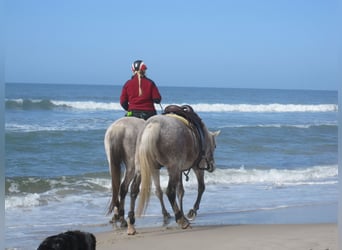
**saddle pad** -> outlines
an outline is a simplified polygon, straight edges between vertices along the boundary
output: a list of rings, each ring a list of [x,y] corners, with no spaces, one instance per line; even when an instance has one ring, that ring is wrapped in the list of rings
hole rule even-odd
[[[188,120],[183,117],[173,113],[167,113],[169,114],[164,114],[167,116],[176,118],[183,122],[183,123],[189,127],[190,127],[190,124]]]

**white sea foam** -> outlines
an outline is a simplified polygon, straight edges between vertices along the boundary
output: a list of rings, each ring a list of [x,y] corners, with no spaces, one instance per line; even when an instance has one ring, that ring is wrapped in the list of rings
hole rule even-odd
[[[35,193],[30,193],[23,196],[10,196],[5,198],[5,209],[13,208],[17,207],[22,208],[26,208],[30,207],[39,206],[40,204],[40,195]]]
[[[62,120],[61,121],[53,123],[39,124],[28,124],[10,123],[6,123],[5,126],[6,131],[19,132],[39,132],[46,131],[44,132],[59,131],[85,131],[97,129],[103,129],[103,124],[97,121],[88,121],[86,124],[85,122],[73,123],[73,121],[67,122],[66,122]]]
[[[338,108],[338,104],[282,104],[278,103],[262,104],[248,104],[240,103],[242,104],[206,103],[187,103],[192,106],[196,112],[337,112]],[[81,101],[47,100],[48,103],[50,103],[56,107],[67,107],[80,110],[122,110],[120,103],[116,102],[107,102],[85,101]],[[37,99],[31,100],[26,100],[29,103],[41,105],[42,108],[47,106],[45,101]],[[23,105],[25,100],[22,99],[6,99],[6,102],[15,102],[18,106]],[[171,104],[162,103],[163,108]],[[177,103],[174,105],[184,105],[184,103]],[[158,109],[161,107],[157,104],[156,107]],[[39,106],[36,106],[37,109]]]
[[[25,208],[46,205],[50,203],[58,202],[62,200],[71,199],[82,202],[83,198],[92,193],[94,194],[98,192],[103,192],[103,190],[108,190],[108,194],[111,189],[111,182],[109,178],[99,178],[96,177],[92,178],[82,178],[78,179],[72,178],[68,179],[64,178],[60,179],[45,179],[45,184],[51,187],[48,190],[40,193],[29,193],[30,187],[29,189],[30,183],[34,185],[37,180],[33,178],[29,178],[25,181],[25,185],[23,186],[24,190],[20,190],[20,182],[23,180],[12,181],[7,191],[11,194],[5,197],[5,209],[16,208]]]
[[[52,101],[52,103],[58,106],[67,106],[75,109],[84,110],[122,110],[122,108],[120,104],[118,103],[107,103],[103,102],[85,101]]]
[[[220,189],[228,187],[231,185],[264,185],[276,187],[281,187],[307,185],[336,185],[338,182],[337,178],[338,174],[338,168],[336,164],[329,166],[317,166],[300,169],[247,169],[243,167],[236,169],[217,169],[212,173],[205,173],[205,181],[206,185],[210,185]],[[51,185],[51,189],[41,194],[31,193],[21,193],[16,183],[12,183],[9,190],[12,194],[5,199],[5,208],[24,207],[30,207],[44,205],[48,203],[66,199],[75,199],[80,201],[89,194],[101,192],[103,196],[103,189],[110,191],[111,187],[109,178],[101,178],[95,177],[93,178],[81,179],[77,180],[71,179],[69,181],[59,182],[59,187],[54,187],[55,180],[48,180]],[[191,170],[189,177],[189,181],[184,181],[184,186],[189,189],[197,190],[197,179]],[[168,178],[166,169],[162,167],[160,180],[162,188],[167,188]],[[84,186],[87,186],[87,192],[84,192]]]
[[[266,183],[276,185],[309,185],[336,184],[338,180],[331,180],[331,178],[336,178],[338,174],[338,168],[336,164],[331,166],[317,166],[309,168],[301,169],[271,169],[267,170],[261,169],[246,169],[242,167],[238,169],[216,169],[216,171],[211,174],[206,174],[206,182],[208,183],[224,185],[247,184],[255,184]]]
[[[276,103],[270,104],[217,104],[200,103],[198,104],[190,104],[196,112],[337,112],[339,106],[335,104],[319,104],[315,105],[295,104],[280,104]],[[82,102],[68,101],[52,101],[52,103],[58,106],[66,106],[77,109],[84,110],[122,110],[121,104],[117,103],[109,103],[88,101]],[[171,104],[163,104],[164,108],[165,107]],[[178,105],[184,105],[182,104],[175,104]]]
[[[72,123],[68,124],[63,122],[59,123],[49,124],[44,125],[40,124],[26,124],[10,123],[6,123],[5,126],[6,131],[19,132],[36,132],[47,131],[45,132],[52,131],[86,131],[96,129],[103,129],[103,125],[95,121],[93,123],[89,122],[90,123],[80,123],[74,124]],[[222,126],[218,127],[219,129],[230,128],[256,128],[254,127],[261,128],[292,128],[307,129],[320,126],[333,126],[333,127],[337,126],[337,122],[331,122],[327,121],[327,122],[308,124],[267,124],[245,125],[241,125],[235,124]]]
[[[236,124],[220,126],[219,129],[228,128],[256,128],[254,127],[261,128],[292,128],[307,129],[315,127],[324,126],[334,127],[338,124],[335,120],[334,122],[330,121],[325,121],[323,122],[314,122],[310,124],[261,124],[251,125],[247,124],[241,125]]]
[[[46,126],[35,124],[26,124],[10,123],[6,123],[5,126],[6,131],[25,132],[47,131],[56,131],[69,130],[69,128],[64,126],[65,127],[59,126],[55,126],[57,125],[51,126]]]
[[[330,166],[317,166],[300,169],[247,169],[243,167],[236,169],[217,169],[212,173],[205,173],[205,182],[209,185],[213,184],[219,186],[240,185],[249,184],[247,185],[264,184],[278,186],[310,185],[326,185],[337,184],[338,169],[337,165],[332,165]],[[191,173],[189,182],[185,182],[185,186],[197,187],[197,183],[195,175]],[[167,176],[165,172],[161,179],[163,185],[167,185]]]
[[[250,104],[197,104],[191,105],[195,110],[205,112],[258,112],[262,113],[263,112],[333,112],[337,111],[337,105],[331,104],[310,105],[296,104],[282,104],[275,103],[271,104],[254,104],[256,105]]]

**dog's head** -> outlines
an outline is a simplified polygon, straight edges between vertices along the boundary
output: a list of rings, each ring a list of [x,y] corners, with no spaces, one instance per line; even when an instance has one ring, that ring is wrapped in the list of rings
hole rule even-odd
[[[47,237],[39,246],[37,250],[95,250],[96,248],[96,239],[94,235],[90,233],[86,232],[78,231],[68,231],[60,234]]]

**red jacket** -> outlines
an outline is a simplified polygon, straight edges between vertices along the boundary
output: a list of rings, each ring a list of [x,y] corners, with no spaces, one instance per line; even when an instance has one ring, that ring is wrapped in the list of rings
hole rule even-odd
[[[131,79],[126,82],[122,89],[120,99],[120,103],[122,107],[126,110],[147,111],[155,111],[154,103],[160,103],[161,99],[161,96],[157,87],[152,80],[145,77],[141,77],[141,87],[142,93],[139,97],[139,84],[138,75],[134,75]]]

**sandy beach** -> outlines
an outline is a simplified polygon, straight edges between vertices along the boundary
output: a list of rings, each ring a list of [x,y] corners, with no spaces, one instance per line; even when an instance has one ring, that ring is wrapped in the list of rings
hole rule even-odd
[[[138,233],[134,236],[128,236],[125,230],[115,230],[96,234],[98,250],[108,250],[147,249],[151,250],[156,249],[160,250],[177,249],[207,249],[211,250],[244,249],[253,249],[276,250],[289,249],[312,250],[338,250],[338,228],[337,224],[282,224],[258,225],[238,225],[216,226],[195,226],[190,229],[182,230],[176,227],[166,227],[146,228],[138,229]]]

